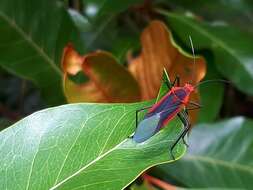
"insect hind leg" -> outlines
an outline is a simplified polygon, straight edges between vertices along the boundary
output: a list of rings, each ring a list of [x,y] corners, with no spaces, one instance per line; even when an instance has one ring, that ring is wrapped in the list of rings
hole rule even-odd
[[[182,112],[178,114],[178,116],[184,125],[184,129],[173,144],[170,149],[170,153],[173,159],[175,160],[174,153],[173,155],[173,150],[180,140],[183,139],[183,142],[187,147],[188,145],[185,140],[184,138],[186,134],[187,134],[189,130],[191,125],[190,124],[190,123],[186,114],[183,113],[185,112]]]

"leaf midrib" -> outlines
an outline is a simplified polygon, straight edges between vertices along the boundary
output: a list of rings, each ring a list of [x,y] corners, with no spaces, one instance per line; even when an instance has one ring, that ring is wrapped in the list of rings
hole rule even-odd
[[[23,37],[25,41],[33,47],[37,52],[51,67],[57,74],[61,76],[62,75],[60,69],[55,65],[54,60],[49,57],[43,50],[40,46],[38,46],[36,42],[32,39],[32,37],[28,35],[24,32],[22,28],[20,28],[16,23],[14,19],[13,21],[2,11],[0,11],[0,17],[7,22],[10,26],[11,27],[22,37]]]
[[[229,168],[234,169],[235,169],[248,172],[252,174],[253,174],[253,167],[247,166],[245,166],[241,164],[233,162],[232,165],[230,161],[221,160],[216,158],[212,158],[198,155],[186,155],[183,159],[191,161],[189,160],[192,160],[205,162],[207,163],[214,164]]]
[[[106,109],[105,111],[101,112],[98,113],[89,118],[86,118],[84,122],[81,126],[81,128],[76,138],[70,148],[67,154],[66,155],[64,160],[59,171],[55,181],[54,186],[57,185],[58,179],[61,173],[63,168],[65,165],[67,159],[70,153],[70,152],[76,143],[76,142],[80,136],[82,132],[83,129],[88,121],[89,120],[95,117],[99,114],[101,114],[101,113],[110,111],[112,109]],[[100,156],[99,154],[98,158]]]
[[[53,190],[60,186],[73,177],[77,175],[87,168],[103,158],[115,150],[122,144],[129,139],[127,138],[126,138],[107,151],[104,154],[100,154],[104,151],[104,148],[103,148],[101,152],[96,159],[93,160],[84,166],[74,173],[68,177],[57,183],[57,181],[64,165],[65,163],[65,161],[64,161],[60,171],[53,186],[53,187],[50,188],[50,190]],[[128,112],[125,112],[119,119],[112,130],[112,131],[116,128],[118,124],[121,120],[126,115],[130,112],[132,112],[132,110]],[[96,116],[98,113],[89,118],[86,119],[85,123],[90,119]],[[104,147],[107,145],[105,144],[107,144],[109,137],[110,139],[111,133],[105,143]],[[107,110],[109,109],[105,110],[103,111],[105,112],[109,111]],[[80,134],[82,130],[84,126],[83,126],[80,132]],[[78,137],[76,139],[80,136],[78,134]],[[101,112],[99,113],[100,115],[101,113]],[[72,143],[75,144],[75,143],[76,142]]]
[[[73,177],[77,175],[87,168],[92,165],[106,156],[110,153],[117,149],[118,147],[128,140],[129,139],[124,139],[124,140],[117,144],[117,145],[110,149],[106,152],[100,156],[97,157],[97,158],[90,162],[88,164],[81,168],[76,172],[63,180],[57,184],[50,188],[50,190],[54,190],[56,189],[67,181]]]

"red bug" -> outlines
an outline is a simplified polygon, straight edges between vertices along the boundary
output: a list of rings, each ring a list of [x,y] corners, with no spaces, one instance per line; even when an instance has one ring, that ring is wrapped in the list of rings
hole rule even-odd
[[[133,140],[138,143],[144,142],[145,141],[155,134],[162,128],[167,125],[169,121],[171,121],[174,117],[178,116],[184,125],[184,130],[180,134],[170,149],[171,154],[174,160],[172,152],[175,147],[181,138],[183,141],[186,145],[184,138],[189,130],[191,125],[189,121],[187,112],[183,109],[190,110],[197,109],[201,107],[198,103],[192,102],[189,99],[192,92],[201,84],[208,82],[228,82],[224,80],[212,80],[204,81],[194,86],[190,83],[186,83],[183,87],[178,86],[180,85],[179,77],[176,77],[171,85],[167,79],[165,82],[170,90],[167,93],[164,97],[151,107],[147,107],[136,111],[136,126],[137,128],[135,133],[133,136]],[[138,124],[138,112],[147,109],[149,109],[143,120]],[[190,39],[191,45],[194,58],[194,65],[195,63],[195,56],[191,38]],[[188,105],[191,105],[192,107],[187,108]],[[177,86],[173,85],[177,84]]]
[[[170,150],[172,154],[172,152],[174,147],[175,147],[179,140],[185,136],[190,128],[190,124],[187,113],[183,109],[189,104],[196,106],[188,109],[196,109],[201,107],[198,103],[189,102],[189,95],[196,89],[192,85],[187,83],[182,87],[176,86],[178,87],[173,86],[169,92],[160,100],[150,108],[144,118],[137,127],[137,129],[133,137],[133,140],[138,143],[143,142],[148,139],[155,134],[162,128],[167,125],[169,121],[171,121],[177,115],[184,124],[184,130],[179,136],[174,143]],[[144,108],[137,111],[135,116],[137,116],[136,121],[138,121],[138,112],[142,110],[148,108]],[[179,80],[177,77],[175,81]],[[174,159],[173,153],[172,155]]]

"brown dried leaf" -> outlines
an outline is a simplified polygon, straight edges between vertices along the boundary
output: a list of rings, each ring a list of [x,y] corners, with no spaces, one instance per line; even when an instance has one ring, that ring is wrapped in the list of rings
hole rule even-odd
[[[205,75],[206,71],[206,65],[204,57],[196,57],[196,63],[194,67],[193,57],[184,52],[181,48],[176,45],[172,38],[171,32],[169,31],[164,23],[160,21],[152,21],[149,26],[145,28],[141,36],[141,40],[142,48],[141,54],[136,58],[130,59],[129,64],[129,69],[139,83],[141,88],[141,92],[142,100],[147,100],[152,99],[156,97],[160,87],[162,78],[163,68],[165,68],[169,74],[172,82],[178,74],[180,78],[180,82],[182,86],[185,82],[191,82],[196,85]],[[198,92],[192,93],[191,100],[199,103],[199,96]],[[192,111],[190,115],[192,121],[196,120],[197,111]]]
[[[103,51],[99,51],[82,56],[75,51],[71,45],[68,45],[64,51],[62,62],[62,66],[64,74],[63,82],[64,92],[67,99],[69,103],[78,102],[134,102],[140,100],[140,93],[138,84],[129,72],[122,66],[118,64],[111,54]],[[84,75],[88,77],[89,81],[81,84],[77,84],[69,79],[69,75],[75,75],[81,71]]]

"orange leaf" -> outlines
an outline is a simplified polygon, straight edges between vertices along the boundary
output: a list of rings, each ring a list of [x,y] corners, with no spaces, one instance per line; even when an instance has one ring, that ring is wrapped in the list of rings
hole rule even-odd
[[[193,61],[193,57],[185,52],[179,47],[175,43],[172,38],[171,32],[169,31],[164,23],[160,21],[153,21],[146,27],[141,35],[141,39],[142,49],[141,54],[136,58],[130,59],[129,64],[129,69],[139,83],[141,88],[141,92],[142,100],[147,100],[152,99],[156,97],[160,87],[162,78],[163,68],[165,68],[169,74],[172,82],[178,74],[180,78],[180,82],[182,86],[185,83],[190,81],[194,84],[198,83],[205,75],[206,71],[206,65],[204,57],[196,57],[196,64],[194,67]],[[198,92],[194,92],[191,97],[193,101],[198,102],[199,100],[199,96]],[[191,119],[195,121],[196,117],[196,111],[192,111],[190,115]]]
[[[133,102],[140,100],[140,93],[138,84],[129,72],[122,66],[118,64],[111,54],[103,51],[99,51],[82,56],[75,51],[71,45],[68,45],[65,49],[63,55],[62,62],[62,66],[64,74],[63,82],[64,92],[68,102]],[[75,75],[80,72],[84,72],[82,73],[89,78],[89,81],[85,82],[81,84],[77,84],[68,77]]]

